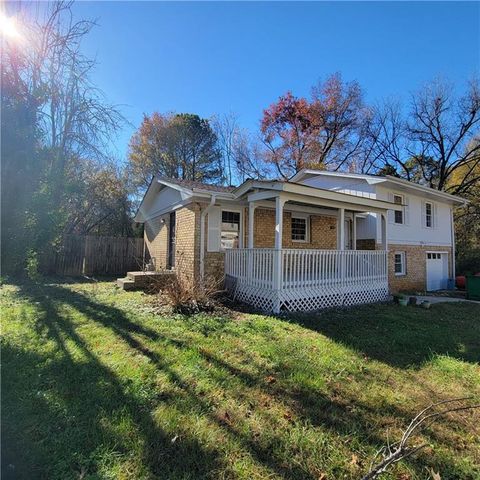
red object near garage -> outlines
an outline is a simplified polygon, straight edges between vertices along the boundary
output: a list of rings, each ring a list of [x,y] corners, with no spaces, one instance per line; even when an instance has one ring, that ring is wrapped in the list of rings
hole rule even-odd
[[[466,281],[465,276],[456,276],[456,284],[457,288],[462,289],[462,290],[466,288],[465,287]]]

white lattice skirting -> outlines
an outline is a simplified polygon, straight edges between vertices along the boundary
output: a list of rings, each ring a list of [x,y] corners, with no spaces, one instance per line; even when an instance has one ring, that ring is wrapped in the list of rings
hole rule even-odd
[[[352,285],[330,285],[324,288],[294,288],[290,289],[286,288],[279,291],[251,286],[246,283],[227,275],[225,285],[235,299],[247,303],[267,312],[287,311],[291,312],[300,311],[313,311],[328,308],[386,301],[389,297],[387,281],[372,282],[368,284]]]

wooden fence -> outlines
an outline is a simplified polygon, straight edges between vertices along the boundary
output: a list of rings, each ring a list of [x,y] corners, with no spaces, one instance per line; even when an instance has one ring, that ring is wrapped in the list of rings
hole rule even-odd
[[[70,276],[83,275],[122,275],[129,271],[142,269],[143,264],[144,242],[143,238],[66,235],[58,248],[45,257],[43,268],[47,273]]]

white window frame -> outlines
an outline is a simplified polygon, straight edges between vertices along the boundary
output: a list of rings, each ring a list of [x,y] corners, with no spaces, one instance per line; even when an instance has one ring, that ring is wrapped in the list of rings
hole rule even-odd
[[[406,274],[406,252],[404,251],[395,251],[394,254],[394,270],[395,276],[405,276]],[[396,262],[396,256],[400,254],[401,260],[401,266],[402,268],[400,272],[396,272],[395,270]]]
[[[434,224],[434,211],[435,207],[433,203],[434,202],[425,201],[424,204],[423,219],[424,217],[424,227],[429,229],[433,229],[435,225]],[[427,223],[427,205],[430,205],[430,227]]]
[[[244,222],[243,215],[243,209],[234,207],[221,206],[220,213],[220,220],[219,231],[218,233],[220,237],[219,242],[219,251],[224,252],[229,249],[222,248],[221,243],[222,222],[223,212],[230,212],[239,213],[239,244],[238,248],[243,248],[243,226]]]
[[[310,215],[306,214],[296,213],[292,213],[291,216],[290,234],[290,238],[293,243],[305,243],[305,244],[310,242]],[[293,226],[293,220],[294,218],[299,219],[304,219],[305,221],[305,226],[306,230],[305,235],[305,239],[303,240],[294,239],[292,238],[293,234],[292,230]]]
[[[396,225],[404,225],[406,224],[405,213],[405,209],[403,206],[405,203],[405,196],[401,194],[395,193],[393,193],[393,203],[397,203],[395,201],[395,197],[396,197],[400,198],[402,207],[401,214],[402,212],[402,222],[400,222],[400,223],[396,221],[396,212],[398,212],[394,210],[393,215],[393,223]]]

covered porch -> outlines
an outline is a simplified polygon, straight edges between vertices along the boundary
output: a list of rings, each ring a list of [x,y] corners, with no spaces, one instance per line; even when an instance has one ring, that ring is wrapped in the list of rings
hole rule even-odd
[[[330,307],[382,301],[388,299],[387,228],[387,211],[399,207],[387,202],[304,186],[287,182],[257,182],[254,189],[247,189],[244,195],[248,208],[247,248],[236,248],[225,250],[225,283],[233,297],[263,310],[278,313],[282,311],[310,311]],[[328,209],[330,216],[336,216],[336,249],[331,250],[308,248],[302,248],[301,241],[292,248],[285,248],[284,209],[311,212],[317,209]],[[356,250],[357,217],[368,213],[375,213],[381,224],[381,242],[377,250]],[[260,248],[254,244],[254,233],[260,226],[255,224],[255,208],[272,209],[275,214],[274,248]],[[350,219],[351,230],[346,229],[346,218]],[[291,223],[292,235],[296,234]],[[350,241],[346,242],[346,236],[350,236]]]

